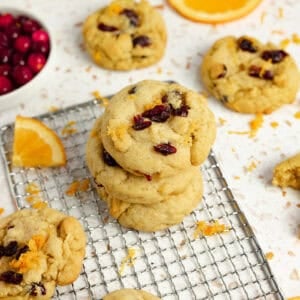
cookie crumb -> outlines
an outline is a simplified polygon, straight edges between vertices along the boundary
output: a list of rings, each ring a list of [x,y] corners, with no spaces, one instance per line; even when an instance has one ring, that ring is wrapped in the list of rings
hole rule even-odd
[[[266,259],[268,260],[272,260],[274,257],[274,253],[270,251],[271,252],[267,252],[265,255]]]
[[[32,204],[32,206],[33,208],[38,209],[44,208],[49,206],[48,205],[46,202],[42,201],[38,201]]]
[[[258,130],[262,127],[264,119],[262,114],[256,114],[255,118],[249,122],[250,130],[249,136],[251,137],[251,138],[256,136]]]
[[[295,267],[290,274],[289,277],[291,280],[300,280],[300,274],[299,269],[298,271]]]
[[[228,131],[228,134],[232,134],[243,135],[247,135],[251,133],[248,131]]]
[[[267,15],[265,11],[263,11],[260,16],[260,23],[263,24],[266,16]]]
[[[90,180],[88,179],[84,179],[82,180],[76,180],[71,183],[68,188],[65,192],[66,195],[69,196],[73,196],[78,192],[86,192],[90,187]]]
[[[299,111],[295,113],[294,116],[296,119],[300,119],[300,111]]]
[[[119,270],[118,272],[121,277],[124,271],[126,266],[130,266],[129,267],[134,265],[136,257],[136,250],[133,248],[128,248],[127,252],[127,256],[123,258],[120,265]]]
[[[285,204],[285,208],[289,208],[291,206],[291,202],[289,201]]]
[[[271,122],[270,125],[272,128],[277,128],[279,126],[278,122],[274,121],[275,122]]]
[[[282,49],[286,49],[289,45],[291,42],[292,41],[288,38],[286,38],[282,40],[281,39],[280,46]]]
[[[109,103],[109,100],[106,98],[101,96],[100,92],[96,90],[92,92],[92,94],[99,103],[103,105],[105,107],[107,107]]]
[[[156,71],[158,75],[159,74],[162,74],[162,68],[160,67],[158,67]]]
[[[283,18],[284,16],[284,9],[281,7],[279,7],[278,10],[278,18]]]
[[[280,30],[272,30],[272,32],[270,33],[274,34],[283,35],[284,33],[284,31]]]
[[[240,176],[235,176],[233,177],[235,180],[239,180],[240,178]]]
[[[216,234],[223,233],[229,231],[229,229],[226,225],[222,224],[220,224],[218,220],[215,221],[211,223],[208,223],[204,221],[198,221],[196,224],[196,228],[194,232],[194,239],[198,237],[201,233],[202,236],[211,236]]]
[[[282,190],[282,196],[285,197],[287,193],[285,190]]]
[[[290,250],[287,252],[289,256],[296,256],[294,252]]]
[[[251,172],[257,168],[257,163],[253,161],[246,167],[245,166],[245,170],[248,172]]]
[[[71,135],[77,132],[77,129],[73,127],[77,124],[76,123],[75,121],[69,121],[64,127],[61,132],[61,134],[65,136],[67,135]]]
[[[4,208],[0,208],[0,215],[4,213],[5,209],[4,211]]]
[[[220,117],[217,119],[219,120],[219,124],[222,126],[228,121]]]
[[[59,110],[59,107],[55,106],[50,106],[48,109],[49,112],[55,112]]]
[[[298,44],[300,44],[300,37],[297,33],[293,33],[295,34],[292,34],[292,39],[293,43]]]

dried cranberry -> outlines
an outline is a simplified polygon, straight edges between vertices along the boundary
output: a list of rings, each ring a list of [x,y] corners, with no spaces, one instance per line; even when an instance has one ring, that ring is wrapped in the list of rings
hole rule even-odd
[[[191,108],[187,105],[184,104],[182,105],[178,108],[176,109],[172,109],[172,115],[176,116],[187,117],[188,115],[188,110]]]
[[[30,248],[26,245],[22,247],[17,251],[16,258],[18,260],[22,254],[27,252],[29,249]]]
[[[171,110],[169,105],[156,105],[156,106],[142,113],[142,117],[149,118],[151,121],[156,122],[164,122],[169,118],[171,114]]]
[[[6,283],[13,284],[19,284],[21,283],[23,279],[23,275],[20,273],[19,273],[12,271],[7,271],[1,274],[0,275],[0,281],[2,281]]]
[[[135,27],[139,26],[140,23],[138,14],[133,10],[129,9],[125,9],[123,10],[122,10],[120,14],[123,15],[125,15],[129,20],[131,25]]]
[[[168,96],[166,93],[162,98],[162,103],[167,103],[168,101]]]
[[[135,94],[136,92],[137,87],[135,86],[131,88],[128,92],[128,94]]]
[[[154,145],[154,149],[155,151],[160,153],[166,156],[167,155],[173,154],[177,152],[177,149],[169,143],[161,143],[163,144],[159,144],[155,146]]]
[[[31,285],[31,287],[29,293],[32,296],[38,296],[39,294],[42,295],[46,295],[46,289],[44,285],[42,284],[44,283],[38,282],[33,282]]]
[[[251,52],[249,53],[253,53],[257,52],[257,48],[253,46],[253,45],[252,41],[249,40],[245,38],[242,38],[238,40],[238,44],[240,49],[244,51]]]
[[[251,65],[249,68],[248,74],[250,75],[248,76],[254,77],[260,78],[258,77],[260,77],[261,67],[255,66],[256,65]]]
[[[14,253],[15,255],[18,249],[18,243],[16,241],[12,241],[5,247],[4,248],[4,256],[5,256],[9,257],[14,255]]]
[[[118,164],[112,156],[104,149],[103,150],[103,159],[106,164],[110,166],[118,166]]]
[[[139,35],[141,36],[134,37],[132,43],[133,41],[133,46],[135,47],[139,45],[139,46],[143,47],[147,47],[151,45],[151,41],[149,37],[144,35]]]
[[[229,101],[228,96],[224,95],[220,97],[220,101],[223,103],[228,103],[228,99]]]
[[[273,62],[271,63],[278,63],[282,61],[287,55],[289,54],[282,50],[270,50],[268,51],[264,51],[261,56],[261,58],[267,61],[270,60]]]
[[[145,120],[142,116],[138,115],[136,115],[135,117],[134,115],[133,122],[134,120],[134,125],[131,127],[135,130],[142,130],[148,128],[150,125],[151,127],[152,122],[149,120]]]
[[[107,32],[113,32],[118,31],[118,28],[114,26],[110,26],[103,23],[99,23],[97,28],[102,31]]]
[[[263,79],[268,80],[273,80],[274,76],[273,72],[270,70],[266,70],[263,74],[263,76],[262,74]]]
[[[148,174],[144,174],[144,175],[147,180],[148,181],[152,181],[152,176]]]
[[[221,72],[217,75],[216,79],[220,79],[225,77],[227,73],[227,69],[226,65],[223,64],[222,67],[222,72]]]

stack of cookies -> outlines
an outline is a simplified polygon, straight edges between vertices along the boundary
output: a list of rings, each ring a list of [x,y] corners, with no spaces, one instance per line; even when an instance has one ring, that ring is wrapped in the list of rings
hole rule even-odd
[[[163,229],[178,223],[196,207],[202,198],[203,186],[199,165],[207,158],[216,134],[216,126],[214,116],[208,107],[205,99],[197,93],[178,84],[147,80],[124,88],[113,97],[103,116],[96,121],[87,143],[87,163],[91,173],[95,180],[100,197],[108,204],[110,215],[118,220],[121,225],[143,231],[154,231]]]

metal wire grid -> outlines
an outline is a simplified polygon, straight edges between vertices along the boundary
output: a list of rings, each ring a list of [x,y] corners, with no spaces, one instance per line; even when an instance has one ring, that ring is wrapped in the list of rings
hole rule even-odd
[[[240,210],[224,178],[213,153],[201,167],[204,180],[204,197],[198,208],[179,225],[153,234],[134,231],[123,228],[109,216],[106,206],[99,198],[92,186],[88,191],[78,192],[73,196],[67,196],[65,192],[73,181],[91,177],[85,165],[85,142],[95,120],[103,111],[96,100],[85,103],[50,114],[41,115],[40,119],[61,135],[62,130],[68,122],[75,121],[77,132],[71,135],[61,137],[67,151],[68,163],[65,168],[41,169],[19,169],[11,167],[11,154],[13,138],[13,124],[0,128],[0,151],[7,173],[8,180],[12,195],[18,208],[28,207],[25,188],[28,184],[33,182],[39,185],[43,198],[50,206],[78,218],[83,225],[88,239],[85,259],[81,275],[72,285],[57,288],[55,299],[100,299],[109,292],[126,287],[144,289],[166,300],[177,299],[187,300],[192,299],[284,299],[258,243],[244,215]],[[199,220],[211,221],[218,220],[231,228],[229,232],[209,237],[194,238],[195,223]],[[119,274],[121,262],[130,247],[136,250],[135,264],[126,266],[123,274]]]

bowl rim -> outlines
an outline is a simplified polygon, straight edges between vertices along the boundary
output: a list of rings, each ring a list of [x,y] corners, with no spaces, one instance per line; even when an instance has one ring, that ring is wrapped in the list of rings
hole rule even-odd
[[[40,72],[37,73],[30,81],[14,90],[6,94],[0,95],[0,111],[6,108],[12,107],[20,101],[19,99],[10,99],[9,103],[4,104],[4,102],[10,98],[17,97],[17,94],[24,91],[26,89],[31,87],[36,81],[41,76],[46,72],[49,67],[50,63],[53,59],[54,53],[53,49],[55,44],[54,43],[53,32],[44,20],[43,20],[34,12],[24,9],[12,6],[1,6],[0,13],[10,13],[15,16],[18,15],[24,15],[29,17],[37,21],[41,24],[42,28],[46,30],[49,36],[50,46],[49,54],[47,58],[46,63]]]

